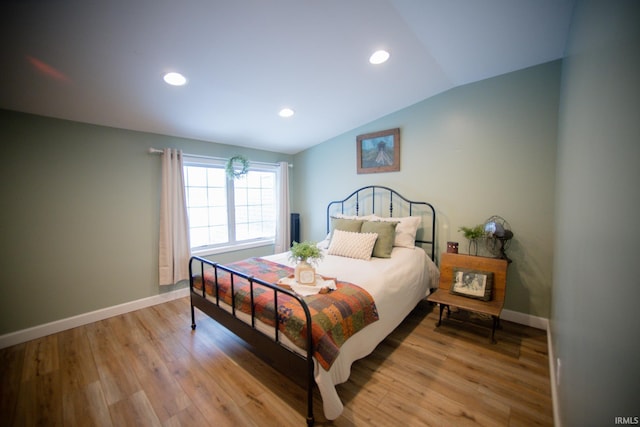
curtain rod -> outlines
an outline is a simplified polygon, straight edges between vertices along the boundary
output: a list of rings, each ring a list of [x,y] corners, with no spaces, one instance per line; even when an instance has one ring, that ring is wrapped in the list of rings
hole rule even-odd
[[[219,157],[200,155],[191,154],[187,153],[183,153],[183,155],[189,157],[206,159],[215,160],[227,161],[229,159]],[[147,150],[149,154],[163,154],[163,150],[151,147]],[[278,166],[278,163],[260,162],[252,162],[258,165]],[[292,168],[294,164],[289,164],[289,167]]]

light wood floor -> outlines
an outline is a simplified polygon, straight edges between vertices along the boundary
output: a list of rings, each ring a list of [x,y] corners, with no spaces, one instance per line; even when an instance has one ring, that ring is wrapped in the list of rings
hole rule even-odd
[[[305,391],[268,366],[255,356],[234,336],[197,310],[197,331],[191,331],[188,298],[183,298],[0,350],[0,426],[305,426]],[[468,318],[462,312],[436,329],[437,309],[423,301],[396,330],[368,357],[353,364],[351,379],[337,388],[346,408],[341,417],[331,423],[324,418],[319,397],[315,403],[316,425],[363,426],[481,425],[486,426],[551,426],[552,420],[546,334],[542,331],[503,321],[495,345],[489,344],[489,321]]]

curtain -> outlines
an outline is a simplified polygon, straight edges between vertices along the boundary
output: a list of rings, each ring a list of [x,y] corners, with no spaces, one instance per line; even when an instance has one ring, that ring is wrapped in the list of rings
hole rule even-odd
[[[160,213],[159,253],[159,285],[170,285],[189,278],[188,269],[190,254],[189,229],[186,205],[183,171],[183,156],[180,150],[167,148],[163,150],[162,163],[162,187]]]
[[[286,162],[280,162],[277,177],[277,198],[278,196],[277,205],[277,218],[275,244],[275,253],[279,253],[288,251],[290,247],[290,217],[289,184],[289,164]]]

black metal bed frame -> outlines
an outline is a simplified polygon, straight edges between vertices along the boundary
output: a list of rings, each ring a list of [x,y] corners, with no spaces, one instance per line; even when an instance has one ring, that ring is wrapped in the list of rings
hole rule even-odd
[[[274,367],[287,375],[306,377],[307,395],[307,426],[314,426],[313,405],[314,378],[313,347],[311,330],[312,326],[310,312],[303,298],[292,292],[270,283],[201,257],[193,256],[189,263],[192,329],[196,330],[195,313],[196,307],[248,343],[263,357],[268,358]],[[257,329],[256,324],[253,289],[256,284],[272,289],[274,298],[274,307],[277,307],[278,296],[282,294],[290,296],[298,302],[305,312],[307,333],[306,356],[296,352],[281,343],[278,326],[279,322],[276,308],[275,315],[274,337],[268,336]],[[431,257],[434,261],[435,245],[435,211],[431,203],[410,201],[392,189],[382,186],[366,186],[355,191],[344,199],[330,202],[327,207],[327,231],[329,231],[331,209],[340,206],[340,212],[345,215],[345,206],[355,195],[355,215],[364,215],[368,213],[360,213],[362,202],[371,200],[369,213],[376,213],[376,194],[387,193],[389,198],[389,217],[393,217],[394,208],[393,199],[397,198],[408,204],[409,214],[413,213],[415,206],[425,206],[432,217],[430,240],[416,239],[416,244],[431,244]],[[247,323],[236,316],[234,284],[237,276],[249,282],[251,292],[251,322]],[[220,307],[219,290],[217,280],[219,270],[230,274],[232,301],[230,310]],[[204,278],[205,266],[214,271],[215,285],[215,301],[206,297],[206,287]],[[202,278],[202,289],[196,289],[195,280],[198,275]],[[372,191],[370,197],[364,193],[368,190]]]

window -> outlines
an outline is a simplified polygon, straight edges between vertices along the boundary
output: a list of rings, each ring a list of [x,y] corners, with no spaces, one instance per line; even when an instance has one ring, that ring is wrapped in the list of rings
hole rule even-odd
[[[198,253],[222,251],[224,249],[255,246],[273,243],[276,229],[276,176],[277,168],[273,166],[257,166],[251,165],[248,173],[240,179],[229,180],[226,175],[224,162],[218,160],[198,159],[185,157],[184,168],[186,200],[190,229],[191,250]]]

